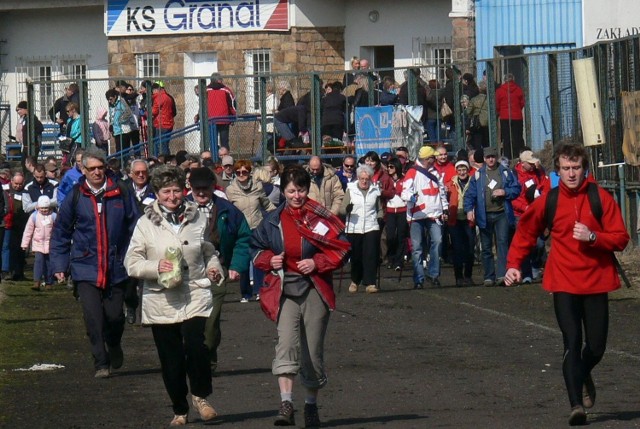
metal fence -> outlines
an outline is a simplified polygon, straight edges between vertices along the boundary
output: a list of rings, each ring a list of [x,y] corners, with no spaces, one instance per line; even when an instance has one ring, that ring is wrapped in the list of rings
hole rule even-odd
[[[359,85],[347,87],[344,92],[350,100],[357,86],[366,89],[365,105],[374,106],[379,102],[384,78],[389,76],[396,86],[407,82],[409,104],[416,104],[418,80],[441,101],[446,91],[452,92],[454,117],[442,121],[439,107],[429,112],[430,127],[424,142],[445,141],[453,151],[466,147],[465,127],[469,120],[460,104],[465,89],[461,77],[465,72],[487,83],[490,145],[502,148],[494,95],[505,75],[512,74],[525,93],[524,122],[524,143],[535,151],[552,153],[553,144],[568,141],[582,143],[583,139],[572,64],[574,59],[593,58],[596,65],[597,81],[605,131],[605,144],[589,148],[593,173],[600,182],[616,191],[616,196],[624,206],[626,220],[634,222],[640,188],[640,169],[626,164],[623,168],[597,167],[599,161],[606,165],[625,161],[622,152],[623,124],[621,96],[623,91],[638,91],[640,84],[640,38],[632,37],[572,50],[529,52],[522,55],[497,58],[465,64],[439,65],[422,65],[403,68],[375,69],[366,72]],[[278,138],[271,123],[278,103],[278,88],[284,84],[296,100],[310,92],[312,102],[309,129],[311,148],[302,155],[323,154],[322,115],[321,103],[324,85],[335,81],[342,82],[353,72],[340,70],[334,72],[240,75],[224,76],[224,83],[233,91],[239,120],[230,128],[230,148],[235,157],[261,160],[270,154],[282,155],[277,146]],[[163,77],[153,79],[163,81],[166,91],[175,98],[178,110],[170,147],[172,153],[182,149],[191,152],[218,147],[212,140],[215,130],[211,121],[195,121],[195,116],[206,117],[206,97],[198,97],[209,83],[209,76],[199,78]],[[82,115],[87,133],[98,108],[107,106],[105,92],[114,86],[115,80],[88,80],[79,80]],[[27,97],[36,107],[29,111],[39,113],[43,123],[51,120],[43,115],[70,82],[66,81],[36,81],[28,86]],[[344,108],[345,128],[351,139],[355,138],[350,122],[352,111],[347,103]],[[124,76],[116,79],[126,81],[139,89],[144,79]],[[152,143],[148,150],[154,155],[158,149]],[[449,68],[450,82],[442,80]]]

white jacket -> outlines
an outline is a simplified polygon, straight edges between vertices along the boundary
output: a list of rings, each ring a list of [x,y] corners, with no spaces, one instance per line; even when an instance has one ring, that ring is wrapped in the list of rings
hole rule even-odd
[[[379,207],[380,191],[377,186],[371,184],[365,196],[358,186],[358,182],[352,182],[347,184],[347,191],[350,202],[354,205],[351,214],[347,216],[346,233],[350,233],[363,234],[372,231],[379,230],[379,226],[377,218]]]
[[[448,202],[446,196],[446,189],[437,171],[433,168],[427,170],[439,181],[434,181],[412,166],[404,177],[401,198],[407,202],[407,218],[409,221],[423,219],[439,219],[443,215],[443,211],[448,209]],[[412,195],[416,195],[417,199],[415,203],[411,202]]]
[[[178,323],[197,316],[208,317],[212,309],[211,281],[206,277],[206,270],[212,267],[216,268],[222,275],[219,285],[224,281],[224,273],[213,244],[205,240],[207,229],[207,219],[199,213],[195,203],[185,202],[184,219],[177,232],[162,215],[157,201],[146,207],[144,215],[138,220],[125,259],[125,267],[130,276],[143,280],[142,311],[142,324],[169,324]],[[170,246],[181,248],[183,255],[183,284],[167,290],[157,282],[159,261],[165,258],[165,249]]]

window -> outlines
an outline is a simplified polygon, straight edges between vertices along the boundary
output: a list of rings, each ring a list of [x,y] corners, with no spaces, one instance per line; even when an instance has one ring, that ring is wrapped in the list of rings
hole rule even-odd
[[[150,53],[146,54],[136,54],[137,72],[137,77],[142,78],[152,78],[160,76],[159,53]]]
[[[82,79],[86,79],[86,75],[87,69],[85,63],[79,63],[75,61],[65,61],[61,63],[62,69],[62,74],[68,79],[75,81]]]
[[[414,65],[426,66],[426,76],[427,80],[433,79],[437,79],[441,82],[445,81],[445,69],[452,64],[452,39],[449,37],[433,37],[429,38],[425,37],[423,38],[413,38],[413,61]]]
[[[249,111],[260,111],[260,93],[259,74],[267,74],[271,72],[271,67],[270,50],[266,49],[245,51],[245,74],[251,74],[255,76],[248,79],[247,83],[246,98],[247,96],[246,105]]]

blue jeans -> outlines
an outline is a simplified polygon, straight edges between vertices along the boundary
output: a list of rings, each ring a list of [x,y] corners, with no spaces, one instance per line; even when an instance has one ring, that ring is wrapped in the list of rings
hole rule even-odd
[[[496,278],[504,278],[506,270],[506,259],[509,243],[509,225],[506,211],[495,213],[486,213],[486,228],[480,228],[480,235],[482,250],[482,259],[484,274],[484,280],[496,280]],[[492,251],[494,233],[496,238],[497,258],[497,268],[494,263],[494,259]]]
[[[430,241],[428,271],[429,278],[438,278],[440,271],[440,247],[442,240],[442,230],[441,225],[434,220],[430,219],[421,219],[419,220],[412,220],[410,228],[410,236],[412,248],[413,276],[414,283],[421,283],[425,280],[425,275],[422,263],[422,244],[425,239],[425,234],[429,233]]]
[[[171,133],[174,129],[167,129],[153,128],[154,136],[154,140],[156,139],[157,144],[156,148],[158,149],[157,155],[167,155],[171,153],[169,147],[169,143],[171,139]]]
[[[10,246],[11,232],[10,228],[5,230],[4,240],[2,244],[1,263],[1,272],[10,272]]]
[[[45,284],[50,285],[54,283],[53,273],[51,271],[51,267],[49,258],[49,254],[44,254],[40,252],[35,252],[34,269],[34,281],[39,282],[44,278]]]
[[[426,131],[428,136],[428,140],[432,142],[439,141],[440,141],[440,135],[438,127],[438,123],[436,119],[427,119],[426,124]]]
[[[283,138],[288,141],[296,137],[292,131],[291,130],[288,123],[283,122],[274,117],[274,118],[273,122],[274,126],[282,138]]]

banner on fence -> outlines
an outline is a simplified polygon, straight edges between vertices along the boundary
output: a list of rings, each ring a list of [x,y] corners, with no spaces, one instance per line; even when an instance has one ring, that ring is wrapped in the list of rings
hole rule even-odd
[[[363,156],[370,151],[374,151],[380,154],[391,150],[393,106],[382,106],[378,107],[357,107],[355,110],[355,129],[356,133],[355,140],[355,151],[358,158]]]
[[[261,31],[286,31],[290,30],[289,19],[289,0],[228,0],[224,2],[212,2],[208,3],[196,0],[108,0],[106,10],[105,34],[109,37],[118,36],[178,34],[240,32]]]

